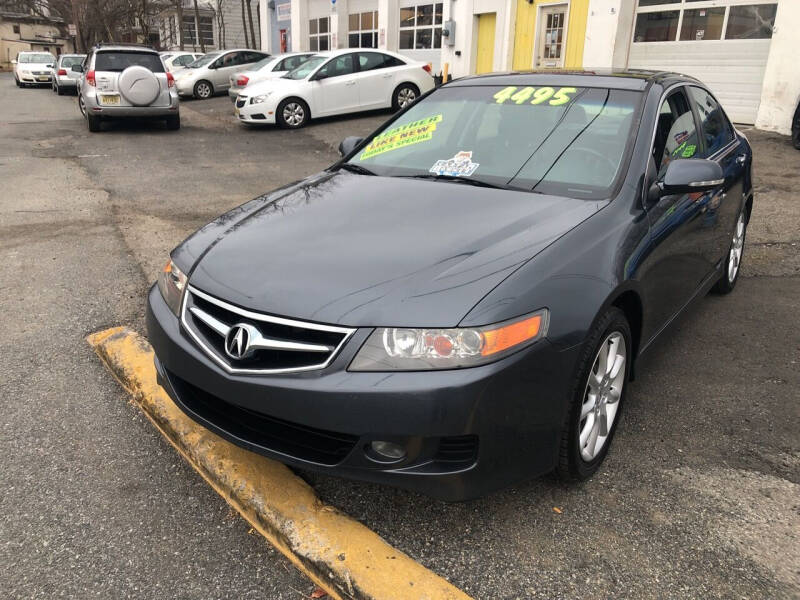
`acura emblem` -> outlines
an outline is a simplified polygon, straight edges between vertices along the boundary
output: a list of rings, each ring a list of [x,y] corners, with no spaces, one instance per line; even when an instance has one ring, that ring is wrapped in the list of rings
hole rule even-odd
[[[225,338],[225,350],[229,357],[238,360],[246,358],[252,353],[251,342],[260,335],[257,329],[250,325],[242,322],[231,327]]]

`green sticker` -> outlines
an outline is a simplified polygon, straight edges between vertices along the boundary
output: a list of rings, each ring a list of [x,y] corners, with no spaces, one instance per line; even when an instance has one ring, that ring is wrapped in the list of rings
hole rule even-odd
[[[571,87],[562,87],[557,90],[551,87],[541,87],[537,88],[529,86],[523,88],[518,91],[516,86],[509,86],[495,93],[493,97],[498,104],[502,104],[510,100],[518,104],[522,104],[531,99],[529,104],[538,105],[547,102],[549,105],[558,106],[568,103],[573,99],[573,95],[577,93],[577,88]]]
[[[383,153],[432,139],[437,123],[442,121],[443,115],[439,114],[419,120],[385,131],[373,139],[360,156],[361,161]]]

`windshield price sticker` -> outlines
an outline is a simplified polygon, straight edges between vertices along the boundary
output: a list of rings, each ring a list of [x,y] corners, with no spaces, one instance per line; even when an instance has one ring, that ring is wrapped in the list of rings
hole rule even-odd
[[[526,87],[519,89],[515,86],[509,86],[498,92],[493,96],[497,104],[503,104],[509,101],[518,104],[522,104],[528,102],[533,105],[538,105],[546,102],[552,106],[558,106],[563,105],[571,101],[578,90],[574,87],[564,87],[557,89],[550,87]]]
[[[433,133],[436,129],[437,123],[442,121],[442,113],[424,119],[418,120],[384,132],[373,139],[360,156],[361,161],[383,153],[432,139]]]

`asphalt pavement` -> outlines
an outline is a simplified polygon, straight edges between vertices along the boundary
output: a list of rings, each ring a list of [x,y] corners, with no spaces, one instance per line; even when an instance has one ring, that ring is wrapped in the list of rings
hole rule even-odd
[[[308,598],[314,587],[231,510],[141,416],[84,342],[85,334],[122,324],[144,333],[144,294],[174,245],[216,215],[275,187],[316,172],[336,160],[335,146],[347,135],[364,135],[389,116],[385,113],[322,120],[300,131],[245,128],[234,120],[228,97],[182,102],[182,130],[170,133],[159,123],[112,124],[99,134],[89,134],[72,96],[58,97],[46,89],[17,89],[9,75],[0,75],[0,440],[0,565],[0,589],[10,598]],[[731,296],[705,298],[667,332],[631,385],[622,421],[604,469],[590,482],[568,486],[548,477],[524,483],[477,501],[448,505],[401,490],[300,472],[323,499],[372,528],[392,544],[477,598],[796,598],[800,593],[800,330],[796,323],[800,292],[800,205],[795,187],[800,155],[784,136],[748,130],[756,155],[756,198],[740,282]]]

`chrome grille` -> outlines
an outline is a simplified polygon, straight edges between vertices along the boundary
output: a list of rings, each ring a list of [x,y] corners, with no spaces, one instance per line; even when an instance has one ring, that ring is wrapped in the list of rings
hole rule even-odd
[[[257,374],[294,372],[321,369],[329,365],[355,329],[300,321],[250,311],[223,301],[188,285],[181,311],[181,322],[193,340],[216,362],[230,373]]]

